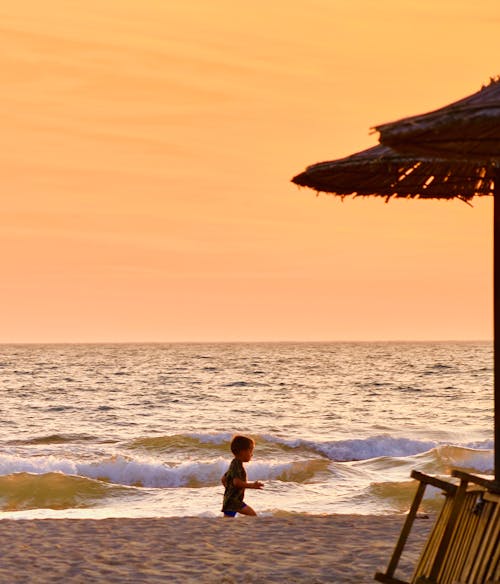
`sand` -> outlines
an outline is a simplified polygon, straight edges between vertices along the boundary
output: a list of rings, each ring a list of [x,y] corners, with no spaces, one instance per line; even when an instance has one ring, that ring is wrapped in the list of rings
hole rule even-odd
[[[236,583],[300,582],[309,583],[357,583],[372,582],[375,571],[385,569],[405,517],[336,515],[332,516],[307,516],[238,518],[234,519],[206,518],[109,519],[95,520],[86,519],[4,520],[0,522],[1,543],[0,582],[67,583],[140,583],[144,582],[181,583],[199,582]],[[410,542],[412,550],[403,557],[399,576],[409,575],[431,524],[431,519],[417,519]]]

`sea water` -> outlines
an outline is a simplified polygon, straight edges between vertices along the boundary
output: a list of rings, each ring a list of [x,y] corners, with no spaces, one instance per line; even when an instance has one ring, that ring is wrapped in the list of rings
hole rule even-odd
[[[352,513],[369,514],[403,513],[407,510],[416,487],[410,476],[412,468],[446,478],[454,467],[484,474],[493,472],[493,346],[489,342],[397,343],[363,343],[51,345],[0,345],[0,518],[220,516],[223,489],[219,481],[232,458],[228,445],[233,434],[242,433],[256,439],[254,458],[247,466],[249,480],[264,481],[263,491],[247,490],[246,501],[263,515]],[[423,507],[431,509],[440,502],[440,493],[429,488]]]

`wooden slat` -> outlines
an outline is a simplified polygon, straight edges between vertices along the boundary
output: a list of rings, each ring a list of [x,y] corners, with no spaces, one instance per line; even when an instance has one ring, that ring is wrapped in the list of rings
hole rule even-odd
[[[485,492],[487,493],[484,493],[483,497],[486,501],[490,501],[496,503],[496,504],[500,504],[500,494],[496,494],[489,492]]]
[[[477,518],[473,513],[479,494],[477,491],[467,492],[458,513],[456,521],[448,547],[445,554],[439,577],[439,582],[443,584],[451,584],[457,581],[460,576],[471,542],[471,533],[470,528]]]
[[[485,531],[490,521],[494,508],[492,505],[484,504],[478,516],[478,521],[473,540],[471,543],[470,552],[464,565],[461,576],[461,581],[468,582],[472,579],[471,574],[474,569],[479,556],[483,547],[483,540]],[[486,492],[483,496],[483,498],[486,496]]]
[[[459,534],[462,517],[461,517],[466,499],[464,498],[463,502],[455,518],[453,529],[449,538],[447,547],[444,549],[444,553],[442,557],[442,561],[440,562],[439,569],[435,578],[438,581],[443,583],[447,582],[448,577],[451,571],[451,563],[454,553],[453,543]],[[453,513],[449,515],[453,518]],[[438,552],[435,557],[438,558]],[[445,532],[446,534],[446,527]]]
[[[453,499],[453,503],[448,521],[444,529],[444,532],[441,540],[428,578],[432,581],[437,581],[441,571],[448,549],[451,539],[452,539],[456,524],[461,512],[462,507],[466,494],[467,482],[463,479]]]
[[[486,576],[486,581],[496,582],[500,581],[500,529],[500,525],[497,529],[497,538],[495,546],[495,550],[491,562],[490,567]]]
[[[488,545],[488,533],[495,510],[493,506],[488,505],[483,511],[485,518],[485,522],[481,524],[482,528],[482,537],[480,545],[477,550],[476,556],[473,559],[473,565],[467,576],[469,582],[478,580],[480,572],[482,571],[482,565],[486,558],[486,552]]]
[[[433,486],[453,495],[455,494],[458,487],[454,484],[437,478],[426,474],[419,471],[413,470],[411,473],[411,477],[423,483]]]
[[[436,554],[444,532],[445,527],[449,519],[453,505],[453,497],[446,495],[442,508],[428,537],[428,539],[415,570],[411,582],[416,583],[420,581],[424,577],[428,576],[432,567]]]
[[[470,548],[473,537],[474,528],[477,522],[477,517],[473,512],[476,505],[477,496],[473,495],[469,495],[464,506],[462,516],[456,527],[454,538],[450,545],[450,553],[446,561],[446,570],[447,576],[446,581],[451,582],[456,581],[459,577],[465,564]]]
[[[484,532],[484,527],[488,522],[480,522],[485,509],[477,506],[482,504],[480,503],[484,493],[477,493],[474,503],[469,511],[469,530],[468,537],[464,545],[464,552],[462,561],[460,565],[460,570],[457,574],[457,579],[463,579],[470,557],[474,563],[482,544],[482,539],[481,532]],[[477,538],[477,534],[479,534],[479,539]]]
[[[472,575],[474,579],[480,582],[485,581],[486,575],[488,573],[491,561],[498,545],[498,536],[500,528],[500,505],[495,505],[495,507],[485,532],[483,543],[480,556],[478,556],[477,566]]]
[[[452,470],[452,476],[458,478],[462,481],[464,481],[478,485],[486,489],[490,492],[495,493],[500,493],[500,484],[493,479],[489,479],[462,471],[458,470]]]

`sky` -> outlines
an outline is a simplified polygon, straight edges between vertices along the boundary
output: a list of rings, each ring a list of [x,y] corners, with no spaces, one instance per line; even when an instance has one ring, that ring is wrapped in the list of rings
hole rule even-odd
[[[364,198],[344,200],[293,185],[289,180],[311,163],[342,157],[377,144],[372,126],[434,109],[473,93],[500,72],[500,5],[497,0],[255,0],[250,3],[237,0],[21,0],[1,5],[0,174],[2,181],[0,224],[0,343],[121,342],[471,340],[492,339],[492,199],[474,199],[472,208],[459,201],[392,201]]]

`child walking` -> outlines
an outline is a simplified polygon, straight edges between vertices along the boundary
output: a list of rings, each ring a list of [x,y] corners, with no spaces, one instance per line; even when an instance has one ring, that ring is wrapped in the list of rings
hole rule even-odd
[[[221,481],[225,488],[222,511],[225,517],[235,517],[237,513],[249,516],[257,516],[256,512],[248,505],[243,501],[244,497],[245,489],[249,488],[256,489],[262,489],[264,485],[260,481],[247,482],[247,476],[243,463],[251,461],[255,444],[253,440],[247,437],[238,435],[233,438],[230,445],[234,458],[231,463],[228,470],[223,476]]]

